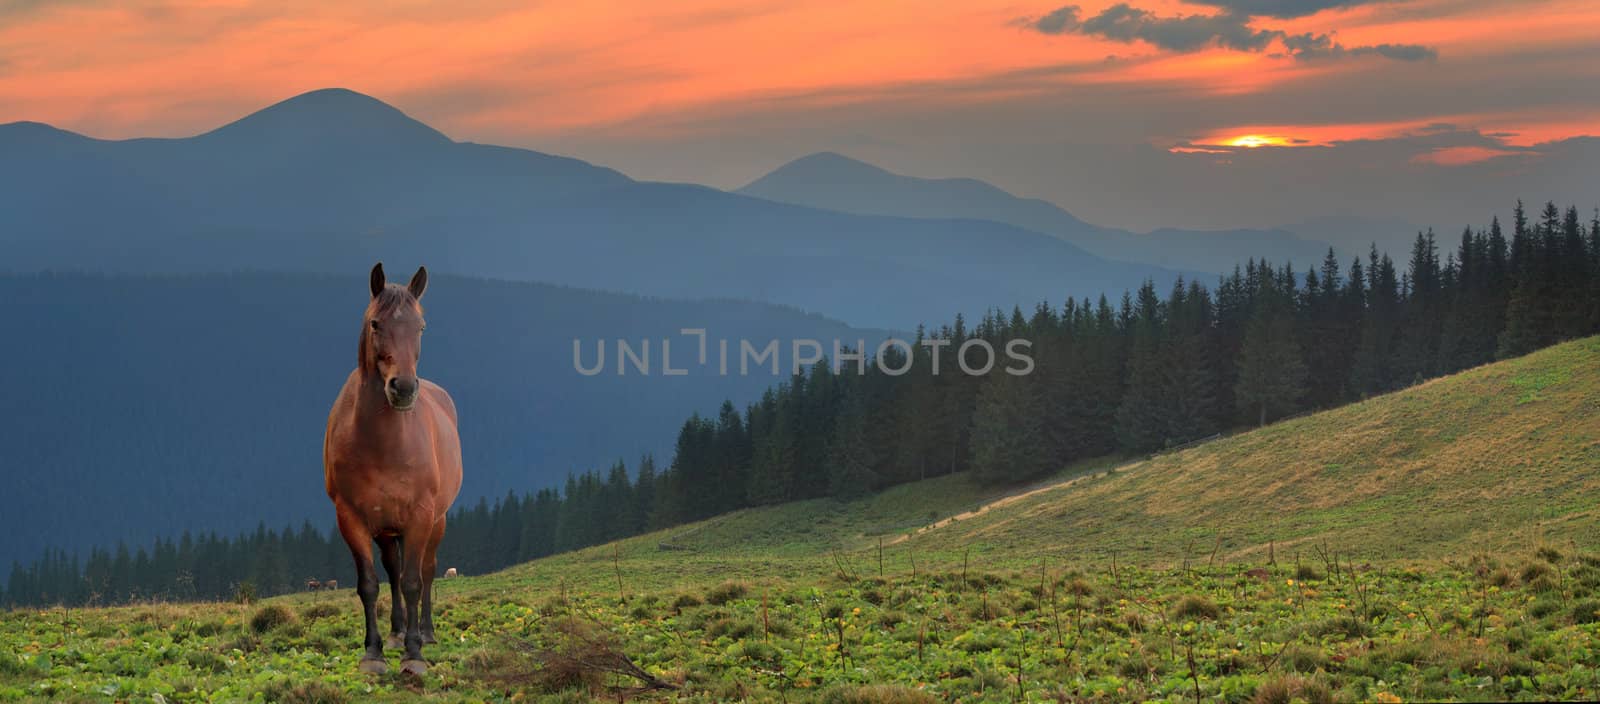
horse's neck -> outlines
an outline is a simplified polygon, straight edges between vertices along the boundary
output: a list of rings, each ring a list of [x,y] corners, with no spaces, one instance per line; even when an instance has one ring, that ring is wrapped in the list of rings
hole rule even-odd
[[[366,435],[384,434],[390,436],[403,431],[405,425],[400,414],[390,408],[385,394],[381,377],[358,372],[355,393],[354,414],[355,426],[358,433]]]

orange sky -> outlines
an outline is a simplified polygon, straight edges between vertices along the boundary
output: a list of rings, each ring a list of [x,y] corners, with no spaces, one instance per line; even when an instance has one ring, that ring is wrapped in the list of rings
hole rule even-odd
[[[619,133],[663,131],[673,115],[735,113],[752,105],[798,103],[812,109],[875,99],[913,85],[922,103],[998,100],[1075,85],[1175,86],[1210,95],[1256,95],[1349,72],[1384,70],[1381,57],[1315,62],[1220,49],[1187,53],[1075,34],[1047,36],[1018,27],[1017,19],[1044,15],[1058,4],[983,0],[961,3],[694,0],[668,3],[453,3],[441,6],[407,2],[211,2],[105,3],[90,0],[0,8],[0,121],[37,120],[107,138],[197,133],[299,91],[342,85],[389,100],[458,139],[519,134],[531,139],[601,129]],[[1509,60],[1587,42],[1600,22],[1600,3],[1566,0],[1497,3],[1468,0],[1421,0],[1329,10],[1292,20],[1257,18],[1251,27],[1334,34],[1344,44],[1412,43],[1434,47],[1442,65]],[[1248,134],[1269,134],[1318,143],[1395,134],[1440,120],[1521,133],[1521,144],[1597,132],[1593,105],[1520,104],[1487,99],[1475,109],[1348,122],[1241,121],[1145,135],[1150,142],[1217,144]],[[1215,13],[1204,5],[1152,0],[1132,4],[1162,16]],[[1046,67],[1063,69],[1021,81],[1017,73]],[[1081,14],[1091,16],[1109,3],[1085,1]],[[1595,87],[1593,66],[1577,69]],[[989,77],[1008,77],[984,90]]]
[[[455,139],[535,149],[613,167],[633,177],[738,188],[793,158],[829,149],[917,177],[977,177],[1019,195],[1048,200],[1091,222],[1130,228],[1275,226],[1311,216],[1361,214],[1459,226],[1459,215],[1520,196],[1588,202],[1599,149],[1600,111],[1600,4],[1591,0],[1122,0],[1081,0],[1067,13],[1064,0],[877,1],[799,0],[673,0],[658,3],[368,0],[0,0],[0,123],[32,119],[100,138],[196,135],[308,90],[343,86],[382,99]]]

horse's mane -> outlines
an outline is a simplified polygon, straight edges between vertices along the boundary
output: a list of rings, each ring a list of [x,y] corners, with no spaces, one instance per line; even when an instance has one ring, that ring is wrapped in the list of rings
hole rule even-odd
[[[370,336],[368,332],[370,321],[392,318],[398,312],[408,308],[415,311],[418,316],[423,315],[423,310],[417,298],[404,286],[390,282],[372,299],[364,315],[358,351],[358,368],[365,368],[369,363],[369,344]]]

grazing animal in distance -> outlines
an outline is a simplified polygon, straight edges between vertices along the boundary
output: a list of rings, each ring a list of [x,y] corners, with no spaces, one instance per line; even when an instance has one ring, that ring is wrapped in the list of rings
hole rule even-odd
[[[365,625],[365,652],[358,667],[362,672],[386,673],[383,647],[404,648],[401,671],[416,676],[427,670],[421,646],[436,642],[432,617],[432,595],[438,545],[445,531],[447,513],[462,484],[462,465],[455,404],[441,387],[416,375],[425,323],[420,302],[429,281],[426,269],[420,267],[405,287],[387,282],[380,262],[370,271],[370,300],[361,324],[357,368],[349,374],[330,412],[324,442],[325,489],[335,508],[338,527],[353,556]],[[378,579],[372,555],[375,540],[391,586],[391,629],[386,641],[377,624]]]
[[[323,584],[316,580],[307,578],[306,587],[308,591],[317,591],[323,588]]]
[[[456,568],[452,567],[446,570],[443,577],[449,578],[453,578],[458,576],[459,574]]]
[[[328,580],[323,583],[323,589],[328,590],[336,590],[338,587],[338,580]]]

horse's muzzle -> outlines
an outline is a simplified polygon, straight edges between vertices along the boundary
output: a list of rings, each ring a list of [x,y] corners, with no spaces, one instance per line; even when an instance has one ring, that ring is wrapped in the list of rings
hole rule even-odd
[[[386,396],[390,406],[396,410],[409,410],[414,406],[417,399],[420,385],[417,377],[396,377],[389,380],[385,389]]]

